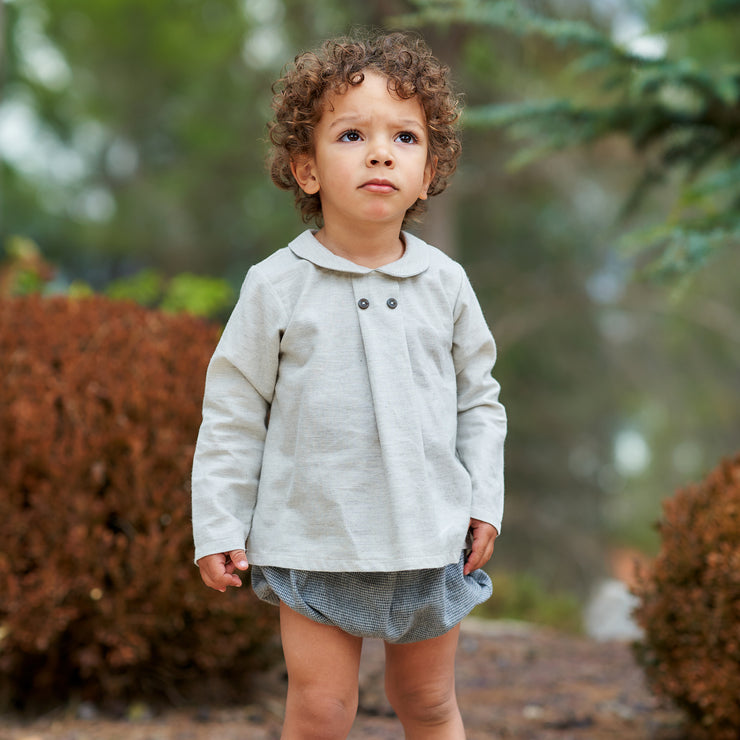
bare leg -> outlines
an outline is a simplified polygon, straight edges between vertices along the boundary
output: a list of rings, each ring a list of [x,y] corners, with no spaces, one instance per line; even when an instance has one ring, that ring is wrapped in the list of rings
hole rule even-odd
[[[357,712],[358,698],[358,676],[362,639],[350,635],[335,627],[319,624],[297,613],[281,603],[280,608],[281,636],[288,674],[288,688],[286,711],[281,740],[346,740]]]
[[[465,740],[465,733],[455,694],[454,665],[459,632],[459,625],[443,636],[424,641],[398,645],[386,644],[386,693],[404,728],[406,740]]]

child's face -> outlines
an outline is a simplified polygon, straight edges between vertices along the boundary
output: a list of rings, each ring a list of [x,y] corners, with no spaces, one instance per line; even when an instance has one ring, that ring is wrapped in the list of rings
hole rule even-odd
[[[428,144],[425,114],[418,98],[402,99],[388,90],[388,79],[376,71],[364,70],[364,81],[341,94],[329,94],[322,116],[314,131],[314,154],[293,163],[293,172],[301,188],[309,194],[320,193],[324,223],[326,227],[344,226],[353,229],[363,223],[388,224],[398,222],[399,230],[407,209],[419,198],[425,199],[433,174],[433,168],[427,157]]]

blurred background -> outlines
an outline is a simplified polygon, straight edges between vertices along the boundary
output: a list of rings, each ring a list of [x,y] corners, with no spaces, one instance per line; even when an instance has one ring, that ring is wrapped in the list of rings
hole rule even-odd
[[[583,599],[611,569],[616,552],[655,553],[661,500],[703,475],[740,446],[740,250],[726,228],[695,264],[651,271],[655,256],[629,246],[635,230],[656,229],[685,215],[688,180],[721,157],[735,167],[735,176],[689,207],[714,216],[737,216],[737,202],[723,197],[739,178],[737,87],[718,94],[736,134],[692,170],[696,141],[670,158],[656,156],[655,141],[613,124],[580,137],[566,134],[575,119],[549,118],[539,109],[516,119],[524,140],[489,105],[557,100],[618,111],[609,89],[623,93],[633,82],[610,82],[608,52],[583,34],[586,25],[621,50],[625,67],[657,74],[670,60],[720,88],[738,69],[737,25],[695,13],[716,4],[686,0],[533,0],[529,3],[383,0],[6,0],[0,3],[0,257],[6,278],[24,259],[44,292],[107,292],[154,305],[191,291],[205,291],[206,314],[225,321],[247,268],[286,243],[304,228],[288,194],[272,186],[264,165],[272,83],[296,54],[357,26],[415,29],[449,66],[467,104],[462,162],[448,192],[431,200],[429,214],[415,231],[462,262],[471,276],[500,349],[496,371],[509,417],[506,517],[491,571],[545,593]],[[687,116],[705,99],[677,72],[666,109]],[[551,25],[537,29],[517,15],[516,4],[549,19]],[[559,131],[538,154],[536,143]],[[694,20],[670,27],[677,16]],[[638,93],[653,94],[646,81]]]

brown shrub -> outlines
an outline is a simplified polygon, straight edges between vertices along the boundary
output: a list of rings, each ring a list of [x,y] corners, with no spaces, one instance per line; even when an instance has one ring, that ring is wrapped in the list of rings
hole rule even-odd
[[[642,601],[636,614],[645,631],[644,641],[637,647],[637,656],[644,667],[649,681],[656,692],[670,698],[687,713],[693,736],[718,740],[737,740],[740,726],[740,457],[740,453],[733,459],[726,460],[701,483],[685,488],[664,503],[664,514],[659,526],[662,542],[661,550],[652,568],[641,576],[636,592]]]
[[[243,688],[251,666],[261,659],[275,627],[274,614],[245,589],[224,595],[205,588],[194,565],[190,523],[189,475],[198,425],[206,365],[218,338],[218,328],[188,316],[172,316],[99,297],[80,300],[31,297],[0,300],[0,661],[0,704],[20,706],[77,698],[126,700],[134,696],[208,698],[208,689],[225,699],[224,687]]]

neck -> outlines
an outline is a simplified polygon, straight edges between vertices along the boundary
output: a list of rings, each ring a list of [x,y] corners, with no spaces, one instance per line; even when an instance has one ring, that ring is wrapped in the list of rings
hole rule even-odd
[[[395,224],[379,227],[375,225],[370,229],[364,229],[358,223],[351,231],[338,228],[325,224],[323,228],[314,235],[320,243],[335,254],[365,267],[377,268],[395,261],[401,258],[405,250],[405,246],[400,234],[400,224]]]

